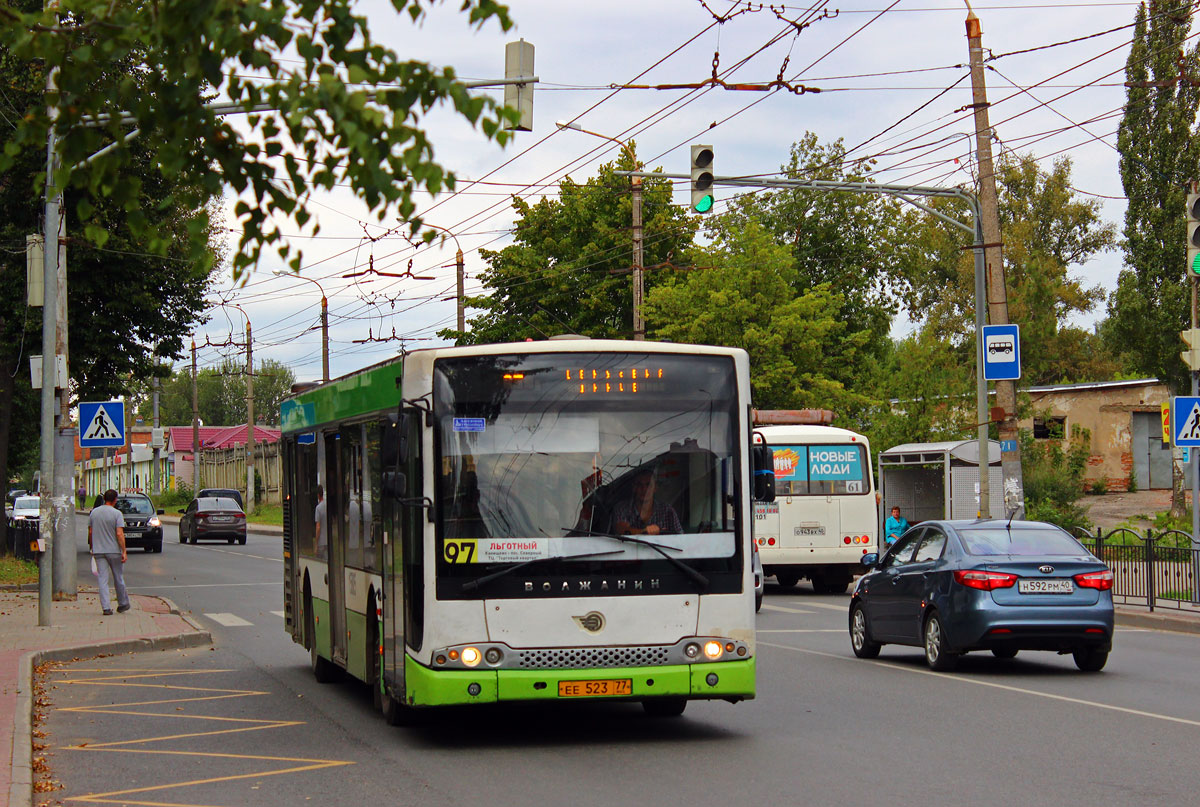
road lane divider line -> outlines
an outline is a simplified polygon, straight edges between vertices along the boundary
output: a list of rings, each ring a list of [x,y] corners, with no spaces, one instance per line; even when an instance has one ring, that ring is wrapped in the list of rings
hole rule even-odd
[[[285,616],[285,612],[283,611],[270,611],[271,614],[280,618],[284,618]]]
[[[855,663],[860,665],[867,664],[919,675],[931,676],[940,680],[986,687],[1068,703],[1096,708],[1131,715],[1196,727],[1200,727],[1200,720],[1196,720],[1109,704],[988,681],[968,678],[962,676],[908,667],[898,663],[879,659],[869,660],[828,652],[758,641],[758,645],[793,651],[800,653]]]
[[[270,692],[195,686],[188,687],[144,681],[128,682],[129,677],[144,679],[216,673],[228,674],[236,670],[176,670],[148,671],[141,669],[136,676],[112,675],[117,670],[94,670],[105,674],[93,678],[77,675],[84,670],[72,670],[69,677],[55,682],[62,685],[112,687],[117,686],[175,691],[184,689],[197,693],[194,697],[153,700],[115,704],[60,707],[65,712],[211,721],[223,727],[215,730],[66,746],[62,750],[155,755],[286,763],[289,767],[159,784],[120,790],[65,797],[64,801],[74,802],[179,807],[175,802],[132,800],[127,796],[205,785],[312,771],[356,764],[353,760],[328,759],[192,750],[133,748],[128,746],[201,737],[208,737],[305,725],[304,721],[262,719],[179,713],[165,713],[135,710],[131,707],[161,706],[215,700],[270,695]],[[242,724],[232,728],[228,724]]]
[[[809,610],[782,606],[764,603],[762,606],[762,610],[767,610],[786,613],[801,614],[813,614],[814,612]]]

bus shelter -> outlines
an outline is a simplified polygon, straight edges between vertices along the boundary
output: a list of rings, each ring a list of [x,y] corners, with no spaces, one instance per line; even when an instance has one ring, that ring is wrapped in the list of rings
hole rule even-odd
[[[899,506],[902,514],[911,524],[930,519],[974,519],[979,511],[979,445],[977,440],[902,444],[878,454],[878,476],[882,507],[880,511],[881,522],[888,517],[893,506]],[[989,441],[989,492],[991,517],[1004,518],[1004,495],[999,442]]]

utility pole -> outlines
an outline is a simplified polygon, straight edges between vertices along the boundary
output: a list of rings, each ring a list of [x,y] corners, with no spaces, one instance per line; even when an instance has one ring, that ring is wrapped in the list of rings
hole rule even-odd
[[[247,395],[246,393],[248,422],[247,427],[246,460],[247,478],[246,515],[252,515],[255,506],[254,473],[255,426],[254,422],[253,371],[251,323],[247,314],[246,333],[247,365],[246,375]]]
[[[199,423],[197,364],[197,351],[194,336],[191,343],[192,390],[193,406],[193,424],[192,428],[193,446],[193,478],[192,492],[194,498],[200,489],[200,446]]]
[[[46,104],[49,123],[47,146],[43,240],[44,247],[43,272],[42,346],[43,350],[40,425],[40,527],[38,626],[52,625],[54,527],[57,515],[54,496],[55,392],[57,376],[56,342],[58,279],[57,267],[61,227],[61,197],[55,178],[58,164],[55,127],[59,111],[54,105]],[[47,65],[46,92],[48,97],[57,91],[58,67]]]
[[[643,267],[643,233],[642,210],[642,177],[632,176],[632,196],[633,280],[633,339],[640,341],[645,339],[645,328],[642,313],[644,290]],[[631,153],[633,161],[633,170],[637,170],[639,166]]]
[[[990,126],[984,74],[981,23],[969,9],[966,25],[972,83],[979,179],[979,194],[987,275],[987,304],[990,323],[994,325],[1009,323],[997,193],[991,146],[992,130]],[[1024,496],[1018,437],[1018,424],[1016,412],[1016,382],[1009,380],[996,381],[996,404],[1004,411],[999,426],[1002,473],[1005,488],[999,493],[1003,496],[1005,516],[1015,512],[1017,518],[1024,518]],[[980,465],[980,516],[990,517],[988,467]]]
[[[465,284],[464,257],[461,248],[456,248],[456,278],[457,286],[456,301],[457,317],[456,321],[458,333],[463,333],[465,330],[465,302],[464,304]]]
[[[152,438],[154,443],[151,473],[151,492],[156,495],[161,493],[160,482],[160,471],[159,467],[161,450],[158,443],[160,425],[159,404],[160,380],[156,374],[152,379],[153,393],[152,399],[153,403]]]

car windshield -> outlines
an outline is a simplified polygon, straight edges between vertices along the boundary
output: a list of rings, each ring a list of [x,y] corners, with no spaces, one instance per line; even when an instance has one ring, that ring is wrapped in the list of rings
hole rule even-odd
[[[125,498],[119,497],[116,502],[115,507],[124,514],[154,514],[154,506],[150,499],[138,497]]]
[[[15,509],[20,509],[35,510],[40,508],[40,500],[36,497],[21,497],[16,499],[14,506]]]
[[[1056,555],[1079,556],[1088,554],[1087,550],[1073,538],[1060,530],[1051,528],[1038,529],[1034,528],[1006,529],[1002,527],[989,528],[973,528],[958,530],[969,555]]]

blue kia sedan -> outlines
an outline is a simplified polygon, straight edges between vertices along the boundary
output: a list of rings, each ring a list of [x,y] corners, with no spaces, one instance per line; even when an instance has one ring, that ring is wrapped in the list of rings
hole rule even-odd
[[[859,658],[875,658],[885,643],[923,647],[929,668],[941,671],[953,670],[959,656],[970,651],[990,650],[997,658],[1011,659],[1021,650],[1045,650],[1072,654],[1078,669],[1094,673],[1105,666],[1113,637],[1112,571],[1061,528],[1043,522],[992,520],[925,521],[907,530],[882,557],[866,554],[860,562],[870,570],[858,580],[849,604],[849,627],[852,649]]]

